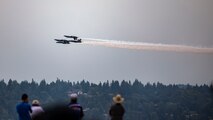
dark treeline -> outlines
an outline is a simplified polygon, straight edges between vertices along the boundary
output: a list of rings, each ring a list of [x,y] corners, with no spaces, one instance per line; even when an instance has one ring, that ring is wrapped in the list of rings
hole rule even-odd
[[[57,103],[63,103],[68,104],[69,100],[68,94],[72,92],[77,92],[79,95],[79,101],[83,107],[85,111],[85,120],[109,120],[108,111],[112,103],[112,97],[118,93],[120,93],[125,99],[123,104],[126,110],[125,117],[124,115],[125,120],[191,120],[208,120],[213,119],[213,95],[212,86],[204,85],[197,85],[193,86],[189,85],[164,85],[161,83],[151,83],[143,84],[137,79],[133,82],[128,81],[124,81],[120,82],[116,81],[109,82],[107,81],[102,83],[96,84],[83,80],[79,82],[71,82],[60,80],[59,79],[54,82],[48,83],[43,79],[39,84],[33,80],[31,82],[23,81],[19,83],[15,80],[9,80],[6,84],[4,80],[0,80],[0,120],[13,120],[17,119],[17,114],[15,108],[16,104],[20,102],[20,98],[22,93],[27,93],[29,96],[31,102],[34,99],[38,99],[41,103],[42,107],[46,108],[52,104]]]

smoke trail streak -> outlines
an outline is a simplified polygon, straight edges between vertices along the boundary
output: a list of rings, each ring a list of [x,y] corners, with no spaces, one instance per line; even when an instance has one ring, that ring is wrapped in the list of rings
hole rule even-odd
[[[83,44],[94,45],[109,47],[120,48],[132,49],[137,50],[142,50],[159,51],[164,51],[181,52],[199,53],[206,53],[213,54],[213,48],[200,47],[190,46],[183,45],[167,44],[156,44],[152,43],[134,42],[121,41],[111,40],[94,39],[90,38],[83,38]]]

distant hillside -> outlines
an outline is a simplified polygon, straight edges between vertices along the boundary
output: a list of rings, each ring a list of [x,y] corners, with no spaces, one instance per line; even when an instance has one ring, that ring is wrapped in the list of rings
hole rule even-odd
[[[125,120],[192,120],[213,120],[213,95],[212,86],[203,85],[199,86],[183,85],[164,85],[160,83],[147,84],[143,84],[137,79],[132,83],[129,81],[123,81],[119,83],[118,81],[106,82],[97,84],[91,83],[85,80],[78,82],[69,82],[58,79],[54,82],[47,84],[45,80],[42,80],[39,84],[33,80],[31,82],[23,81],[20,83],[14,80],[10,80],[6,84],[4,80],[0,81],[0,120],[13,120],[17,119],[17,114],[15,108],[16,104],[20,102],[20,98],[23,93],[27,93],[29,96],[31,102],[34,99],[38,99],[45,110],[47,106],[55,103],[59,103],[68,104],[69,100],[68,94],[75,92],[79,94],[79,103],[83,106],[85,114],[85,120],[109,120],[108,111],[112,103],[112,97],[118,93],[119,93],[125,98],[124,105],[126,111],[125,116]]]

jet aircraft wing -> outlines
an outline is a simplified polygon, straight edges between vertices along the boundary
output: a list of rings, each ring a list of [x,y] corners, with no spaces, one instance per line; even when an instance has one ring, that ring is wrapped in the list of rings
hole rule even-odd
[[[72,36],[64,35],[64,37],[69,38],[74,38],[72,39],[77,40],[78,37],[76,36]]]

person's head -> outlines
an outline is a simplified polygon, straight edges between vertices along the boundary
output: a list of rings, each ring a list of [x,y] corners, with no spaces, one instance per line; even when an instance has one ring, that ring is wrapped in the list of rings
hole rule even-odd
[[[40,106],[40,104],[38,100],[33,100],[32,102],[32,106]]]
[[[21,98],[23,100],[21,101],[28,102],[28,95],[24,93]]]
[[[124,101],[124,97],[123,99],[122,96],[119,94],[118,94],[114,97],[113,98],[114,103],[119,104],[120,104]]]
[[[70,95],[71,101],[73,103],[77,103],[77,95],[78,94],[74,93]]]

